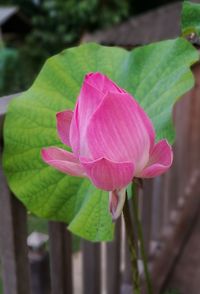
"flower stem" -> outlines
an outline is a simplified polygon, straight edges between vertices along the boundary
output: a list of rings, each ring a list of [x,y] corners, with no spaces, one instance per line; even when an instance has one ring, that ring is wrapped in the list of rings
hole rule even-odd
[[[132,183],[132,205],[133,209],[134,219],[137,229],[137,233],[140,244],[140,250],[144,268],[144,272],[147,288],[147,292],[148,294],[152,294],[153,293],[152,284],[148,268],[148,262],[146,253],[145,248],[143,235],[142,226],[139,216],[138,211],[137,190],[139,189],[135,186],[138,184]]]
[[[138,268],[137,259],[137,255],[136,250],[137,246],[134,235],[134,231],[130,213],[130,209],[129,207],[127,193],[126,196],[125,203],[124,205],[123,212],[125,223],[126,230],[129,248],[131,260],[132,279],[133,287],[133,293],[136,294],[140,294],[140,281]]]

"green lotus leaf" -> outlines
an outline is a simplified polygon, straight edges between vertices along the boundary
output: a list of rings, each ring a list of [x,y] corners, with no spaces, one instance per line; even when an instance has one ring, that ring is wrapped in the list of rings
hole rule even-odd
[[[4,168],[11,189],[14,193],[26,206],[31,212],[43,218],[65,222],[73,233],[92,241],[112,240],[114,226],[108,211],[108,193],[96,189],[88,180],[72,177],[62,173],[45,164],[41,159],[40,152],[42,147],[55,146],[66,148],[59,140],[56,130],[56,112],[67,109],[73,109],[85,74],[98,71],[106,75],[132,94],[144,108],[154,123],[158,139],[166,137],[172,143],[174,136],[171,119],[171,111],[176,100],[193,86],[194,81],[190,66],[197,61],[198,55],[195,49],[184,39],[180,38],[175,40],[164,41],[135,49],[129,52],[120,48],[106,47],[95,44],[85,44],[75,48],[68,49],[49,59],[46,63],[32,87],[26,92],[11,102],[5,121],[4,136],[5,147],[4,152]]]

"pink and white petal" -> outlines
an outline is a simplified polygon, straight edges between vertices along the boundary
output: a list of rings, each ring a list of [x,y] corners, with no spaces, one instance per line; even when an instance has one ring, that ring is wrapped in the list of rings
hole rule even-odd
[[[95,88],[97,89],[104,94],[105,94],[110,91],[118,93],[125,93],[125,90],[116,85],[116,84],[105,75],[99,72],[94,72],[96,73],[90,73],[86,75],[86,79],[85,80],[91,85]]]
[[[113,221],[114,221],[121,215],[123,208],[126,196],[126,188],[121,188],[123,189],[116,190],[109,192],[109,210],[112,216]]]
[[[73,152],[78,156],[80,155],[80,150],[82,150],[81,156],[86,155],[88,156],[87,147],[86,145],[85,147],[85,139],[84,141],[85,131],[87,127],[88,123],[88,122],[92,115],[93,114],[103,98],[103,94],[86,82],[86,77],[85,80],[82,86],[74,112],[74,117],[73,115],[70,131],[70,141]]]
[[[144,168],[148,161],[149,157],[149,153],[154,135],[153,125],[147,115],[134,98],[127,93],[117,93],[109,92],[105,97],[91,118],[86,135],[86,139],[93,158],[96,159],[101,157],[105,157],[117,162],[130,161],[134,162],[136,170],[138,171]]]
[[[162,174],[168,170],[172,164],[173,158],[173,153],[172,148],[167,141],[168,140],[162,140],[155,144],[155,145],[150,155],[149,161],[147,165],[138,177],[145,178],[150,178],[161,175]]]
[[[111,191],[118,189],[120,189],[128,185],[132,180],[134,176],[134,164],[131,162],[121,162],[123,163],[114,162],[104,158],[100,158],[100,159],[94,161],[90,161],[85,158],[80,158],[80,161],[87,175],[91,180],[96,187],[102,189],[102,190]]]
[[[57,131],[60,138],[63,144],[70,146],[69,134],[70,130],[71,121],[73,116],[73,111],[69,110],[65,110],[67,111],[58,112],[56,115],[57,123]]]
[[[72,153],[56,147],[47,147],[49,148],[44,148],[41,150],[41,154],[43,161],[47,163],[49,165],[64,173],[74,176],[84,177],[85,173],[83,168],[80,163],[77,159]]]
[[[139,104],[138,105],[137,103],[138,107],[137,109],[139,114],[142,118],[143,123],[149,136],[150,142],[150,152],[153,148],[155,143],[155,130],[152,122],[149,117],[143,109]],[[145,116],[144,114],[145,112]]]
[[[76,107],[74,111],[74,115],[73,115],[70,127],[69,133],[69,137],[70,145],[72,149],[74,154],[78,157],[79,156],[80,142],[80,134],[79,130],[78,115],[78,105],[76,105]]]
[[[104,94],[97,88],[96,88],[87,81],[87,76],[86,76],[82,86],[81,89],[78,99],[79,109],[79,114],[80,114],[84,117],[85,114],[87,118],[89,116],[91,116],[94,112],[103,98],[104,96]]]

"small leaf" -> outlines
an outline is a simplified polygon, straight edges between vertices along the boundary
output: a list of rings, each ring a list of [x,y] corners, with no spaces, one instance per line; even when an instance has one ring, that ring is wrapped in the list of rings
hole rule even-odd
[[[130,52],[119,48],[107,47],[94,44],[87,44],[74,48],[68,49],[48,60],[32,87],[20,97],[13,100],[11,104],[5,121],[4,138],[5,145],[4,156],[4,167],[10,187],[14,193],[26,206],[30,211],[39,216],[47,219],[61,221],[67,223],[72,232],[86,239],[96,241],[111,240],[113,235],[113,225],[108,210],[108,193],[96,189],[88,180],[71,177],[61,173],[44,163],[41,159],[40,153],[42,147],[55,146],[66,148],[59,139],[56,130],[56,112],[68,109],[73,109],[85,74],[98,71],[106,75],[135,96],[151,118],[155,126],[158,139],[165,137],[172,143],[174,139],[171,118],[172,107],[176,100],[193,86],[194,82],[190,66],[198,60],[198,53],[185,39],[178,39],[161,42],[138,48]]]
[[[192,33],[196,34],[196,35],[200,36],[200,4],[194,3],[188,1],[184,1],[183,4],[181,19],[181,23],[182,31],[183,35],[189,35]]]

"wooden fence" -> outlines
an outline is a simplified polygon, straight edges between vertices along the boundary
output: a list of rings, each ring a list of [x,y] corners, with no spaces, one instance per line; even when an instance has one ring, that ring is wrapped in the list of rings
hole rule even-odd
[[[154,294],[160,293],[163,289],[181,251],[187,239],[200,208],[200,193],[198,184],[200,177],[200,85],[200,65],[196,65],[193,69],[196,77],[195,87],[178,102],[174,111],[174,118],[177,135],[174,147],[174,164],[170,171],[163,176],[150,180],[145,181],[143,191],[138,195],[146,248],[149,260],[149,265],[153,280]],[[49,244],[50,280],[48,276],[49,269],[42,264],[40,252],[31,253],[27,246],[27,213],[25,208],[12,194],[8,187],[2,168],[2,157],[3,141],[2,134],[3,124],[8,102],[14,97],[2,97],[0,101],[0,137],[1,141],[0,158],[0,242],[2,275],[4,294],[72,294],[76,280],[73,269],[73,258],[70,233],[65,228],[65,224],[56,222],[49,222]],[[116,228],[115,240],[109,244],[90,243],[83,240],[81,250],[82,262],[82,291],[76,294],[96,294],[105,293],[110,294],[131,293],[131,284],[130,263],[124,231],[123,221],[119,221]],[[145,286],[141,292],[146,293]],[[34,263],[37,270],[33,269]]]

